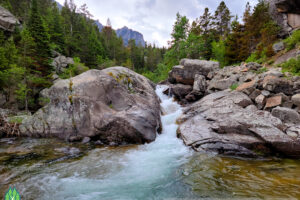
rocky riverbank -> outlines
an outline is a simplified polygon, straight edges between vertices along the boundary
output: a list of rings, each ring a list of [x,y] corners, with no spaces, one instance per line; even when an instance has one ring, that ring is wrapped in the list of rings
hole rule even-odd
[[[163,93],[173,95],[176,100],[184,106],[183,114],[178,120],[179,127],[177,133],[184,143],[197,151],[214,152],[227,155],[253,157],[271,155],[277,155],[291,157],[300,157],[300,77],[282,73],[279,68],[266,68],[256,63],[244,64],[220,69],[218,62],[183,59],[179,66],[175,66],[170,73],[167,83],[169,87]],[[157,133],[162,130],[160,116],[163,112],[159,105],[159,99],[155,92],[155,85],[144,77],[126,68],[120,67],[114,67],[103,70],[91,70],[73,78],[65,80],[58,80],[51,88],[44,90],[41,94],[44,99],[49,99],[48,103],[35,114],[25,118],[20,126],[20,132],[22,136],[37,137],[55,137],[71,142],[80,142],[87,143],[91,141],[97,144],[115,145],[148,143],[154,141]]]
[[[299,113],[300,81],[300,77],[295,77],[289,74],[285,74],[281,73],[279,68],[271,68],[267,69],[256,63],[241,64],[241,66],[227,67],[219,70],[218,63],[206,61],[183,59],[180,66],[175,66],[169,74],[169,89],[164,92],[173,94],[178,101],[185,106],[184,115],[177,121],[180,125],[178,131],[178,137],[182,138],[185,144],[191,147],[197,151],[211,151],[228,155],[254,157],[261,155],[278,154],[293,157],[300,157],[300,117]]]

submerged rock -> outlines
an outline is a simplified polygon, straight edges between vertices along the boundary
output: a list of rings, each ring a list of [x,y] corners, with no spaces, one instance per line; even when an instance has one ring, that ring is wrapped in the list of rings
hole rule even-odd
[[[178,129],[178,134],[183,140],[185,144],[192,147],[198,151],[213,151],[221,154],[243,156],[253,156],[257,155],[257,151],[264,153],[268,153],[272,151],[278,152],[287,156],[296,157],[300,157],[300,142],[296,139],[290,136],[285,133],[285,125],[281,120],[273,116],[269,112],[245,108],[252,104],[248,96],[239,92],[234,92],[222,91],[206,96],[201,100],[191,105],[185,109],[184,114],[178,121],[180,125]]]
[[[160,111],[159,100],[155,93],[153,84],[146,78],[126,68],[120,67],[114,67],[103,70],[91,70],[73,78],[56,82],[50,89],[43,91],[43,96],[50,99],[50,103],[41,109],[31,117],[23,121],[20,127],[22,134],[26,136],[45,137],[57,137],[63,139],[71,139],[78,138],[78,140],[88,136],[94,140],[99,140],[106,144],[114,143],[119,144],[128,143],[137,144],[154,141],[156,137],[156,132],[160,126]]]

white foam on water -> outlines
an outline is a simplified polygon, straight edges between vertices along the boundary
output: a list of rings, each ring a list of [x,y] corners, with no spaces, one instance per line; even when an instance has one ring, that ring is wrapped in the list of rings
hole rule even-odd
[[[185,163],[192,153],[183,143],[181,140],[176,137],[176,133],[178,126],[176,123],[177,118],[182,114],[182,108],[174,100],[163,93],[167,86],[157,86],[156,92],[161,100],[161,106],[165,113],[162,117],[163,132],[159,135],[155,141],[149,144],[141,145],[137,148],[126,150],[122,153],[110,153],[110,149],[100,150],[95,150],[78,162],[73,162],[66,165],[63,163],[55,167],[55,174],[49,174],[51,170],[48,173],[44,172],[31,178],[28,182],[42,188],[42,199],[86,200],[103,199],[111,200],[142,199],[160,199],[164,190],[173,190],[170,185],[174,184],[180,176],[173,176],[178,173],[178,169]],[[172,193],[177,191],[168,191]],[[104,159],[102,154],[105,154]]]

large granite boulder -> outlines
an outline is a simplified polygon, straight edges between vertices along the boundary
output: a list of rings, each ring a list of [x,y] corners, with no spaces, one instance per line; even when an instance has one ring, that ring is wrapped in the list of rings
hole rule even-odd
[[[0,29],[2,29],[6,31],[12,32],[14,31],[16,26],[20,25],[20,23],[18,19],[7,10],[4,8],[0,6]]]
[[[300,124],[300,116],[298,112],[292,109],[288,108],[281,107],[277,107],[272,110],[272,114],[273,116],[278,118],[282,120],[283,122],[288,123]]]
[[[293,82],[284,78],[279,78],[274,76],[268,75],[270,76],[266,76],[263,81],[263,87],[264,89],[274,93],[283,93],[287,95],[293,95],[294,91],[293,86],[294,88],[294,86]]]
[[[300,157],[300,141],[296,137],[291,137],[285,133],[286,127],[284,123],[279,119],[271,115],[271,113],[266,111],[261,111],[253,108],[251,99],[246,95],[240,92],[221,91],[216,93],[210,94],[199,101],[191,105],[184,110],[184,115],[178,121],[179,125],[178,132],[178,136],[181,137],[186,145],[190,146],[197,151],[211,151],[226,155],[249,156],[256,156],[260,153],[267,154],[271,152],[275,152],[280,153],[286,156],[296,157]]]
[[[154,141],[155,140],[157,131],[161,129],[159,100],[154,89],[154,84],[144,77],[126,68],[120,67],[114,67],[103,70],[91,70],[73,78],[56,82],[51,88],[43,91],[42,96],[50,99],[50,103],[41,109],[31,117],[25,120],[20,127],[21,131],[24,136],[48,137],[56,137],[68,140],[77,140],[89,137],[94,140],[99,140],[103,143],[108,144],[137,144]]]
[[[174,66],[172,70],[170,71],[169,76],[169,82],[174,83],[180,83],[188,85],[192,85],[194,84],[195,76],[196,74],[201,75],[207,77],[209,73],[215,71],[219,69],[219,63],[217,62],[203,60],[183,59],[182,59],[179,66]]]
[[[231,87],[232,85],[237,84],[238,80],[237,82],[236,77],[230,76],[232,77],[221,79],[215,78],[210,81],[209,84],[208,89],[211,91],[216,91],[225,90]]]

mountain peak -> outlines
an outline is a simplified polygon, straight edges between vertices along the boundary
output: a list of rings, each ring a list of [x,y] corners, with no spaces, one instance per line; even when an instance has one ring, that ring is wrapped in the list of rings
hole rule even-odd
[[[125,45],[126,47],[128,44],[129,40],[133,40],[132,39],[136,41],[136,45],[140,45],[144,47],[145,45],[145,41],[143,36],[140,32],[130,29],[126,26],[122,27],[124,28],[118,29],[117,28],[116,32],[119,37],[122,37]]]
[[[145,41],[143,36],[140,32],[133,30],[126,26],[125,26],[121,28],[116,30],[116,33],[118,37],[122,37],[125,46],[129,45],[128,44],[129,40],[133,40],[132,39],[136,41],[136,45],[140,45],[144,47],[145,45]],[[98,27],[100,32],[101,30],[102,32],[103,26],[104,28],[103,24],[101,24],[99,20],[95,20],[95,23]]]

